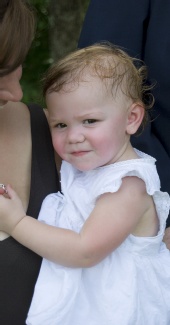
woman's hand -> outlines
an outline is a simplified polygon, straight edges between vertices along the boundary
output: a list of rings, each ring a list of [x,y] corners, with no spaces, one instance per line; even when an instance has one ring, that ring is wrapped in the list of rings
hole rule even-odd
[[[8,185],[6,188],[7,189],[8,197],[6,196],[0,195],[0,230],[5,232],[11,235],[13,231],[17,225],[25,216],[26,215],[21,201],[15,191]]]
[[[170,250],[170,227],[168,227],[167,229],[166,227],[165,234],[163,240],[165,243],[168,249]]]
[[[8,194],[7,193],[6,186],[4,184],[0,184],[0,195]]]

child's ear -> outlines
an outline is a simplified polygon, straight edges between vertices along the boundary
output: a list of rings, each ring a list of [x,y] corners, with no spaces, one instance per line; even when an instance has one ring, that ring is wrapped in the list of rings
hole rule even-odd
[[[136,132],[139,128],[142,122],[144,115],[144,108],[142,104],[143,103],[133,103],[130,107],[128,111],[128,115],[127,124],[126,130],[129,135],[135,134]]]

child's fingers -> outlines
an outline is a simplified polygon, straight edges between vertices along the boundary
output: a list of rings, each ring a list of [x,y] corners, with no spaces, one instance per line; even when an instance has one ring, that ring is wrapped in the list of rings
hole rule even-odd
[[[25,215],[25,210],[24,210],[22,202],[15,190],[11,187],[12,186],[8,184],[6,187],[7,191],[7,195],[9,199],[13,202],[14,209],[16,210],[17,208],[21,210],[21,208],[24,212]]]
[[[7,186],[3,184],[0,184],[0,195],[7,195],[10,199],[14,198],[12,199],[18,199],[18,195],[17,194],[9,184]]]
[[[7,193],[10,199],[18,199],[18,195],[17,194],[13,189],[11,186],[11,185],[8,184],[6,187]]]
[[[5,193],[3,188],[0,187],[0,195],[4,195],[4,193]]]
[[[8,194],[7,193],[7,189],[5,185],[1,183],[0,186],[0,195]]]

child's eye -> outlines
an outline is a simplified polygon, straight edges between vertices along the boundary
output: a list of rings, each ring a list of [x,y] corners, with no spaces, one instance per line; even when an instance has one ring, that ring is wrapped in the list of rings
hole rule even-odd
[[[95,123],[98,121],[95,119],[87,119],[83,121],[83,124],[87,124],[86,125]]]
[[[56,128],[62,129],[67,127],[68,126],[64,123],[59,123],[55,125],[55,129]]]

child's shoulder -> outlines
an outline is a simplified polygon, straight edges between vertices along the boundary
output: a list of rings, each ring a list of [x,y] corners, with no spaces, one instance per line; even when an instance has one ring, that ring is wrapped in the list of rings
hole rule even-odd
[[[93,189],[96,189],[98,196],[106,192],[115,192],[119,190],[122,185],[122,181],[126,178],[131,178],[131,180],[127,180],[126,183],[132,184],[135,184],[135,186],[139,187],[139,190],[147,191],[150,196],[156,191],[160,191],[160,182],[158,174],[156,168],[155,163],[155,159],[149,156],[144,154],[144,156],[142,155],[138,158],[119,162],[109,165],[98,168],[89,174],[89,178],[91,179],[91,184],[93,185]]]

